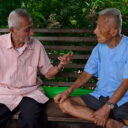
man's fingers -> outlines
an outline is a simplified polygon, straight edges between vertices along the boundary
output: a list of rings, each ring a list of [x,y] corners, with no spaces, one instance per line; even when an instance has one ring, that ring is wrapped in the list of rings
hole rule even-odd
[[[93,118],[96,116],[93,114],[91,114],[90,117]]]
[[[55,96],[54,99],[55,103],[59,103],[59,102],[61,98],[59,95]]]
[[[60,94],[57,95],[57,97],[56,95],[54,99],[55,103],[63,103],[66,98],[66,97]]]
[[[61,99],[60,100],[60,104],[64,102],[65,99],[63,98]]]
[[[54,102],[57,103],[59,103],[58,99],[54,98]]]
[[[105,120],[103,119],[99,119],[95,118],[94,123],[98,126],[103,126],[104,128],[105,124]]]
[[[63,61],[68,60],[70,60],[73,55],[74,54],[65,54],[65,55],[58,57],[58,59]]]

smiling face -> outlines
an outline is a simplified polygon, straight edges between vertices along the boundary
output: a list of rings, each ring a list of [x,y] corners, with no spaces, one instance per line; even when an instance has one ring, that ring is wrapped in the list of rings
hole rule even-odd
[[[112,39],[114,37],[118,34],[118,29],[117,31],[116,24],[113,22],[115,21],[108,16],[106,15],[102,15],[100,16],[99,16],[96,28],[95,28],[94,32],[96,35],[97,39],[99,43],[105,43]]]
[[[33,34],[32,27],[32,23],[28,17],[21,17],[19,23],[20,21],[18,28],[11,28],[11,31],[13,39],[14,42],[21,43],[22,44],[23,42],[23,44],[30,41],[30,38]]]

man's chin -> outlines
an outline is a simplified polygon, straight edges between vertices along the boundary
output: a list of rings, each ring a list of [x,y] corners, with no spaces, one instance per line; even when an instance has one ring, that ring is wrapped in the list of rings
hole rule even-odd
[[[103,44],[106,42],[97,42]]]
[[[105,42],[99,39],[97,39],[98,43],[103,43]]]

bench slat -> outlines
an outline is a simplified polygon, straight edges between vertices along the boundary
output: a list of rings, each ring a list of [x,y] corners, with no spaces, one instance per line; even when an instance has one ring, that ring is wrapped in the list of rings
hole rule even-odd
[[[34,29],[34,32],[38,32],[47,33],[91,33],[92,35],[93,31],[94,30],[84,29]]]
[[[85,64],[69,64],[64,67],[66,68],[73,68],[78,69],[76,68],[83,69],[85,65]]]
[[[70,86],[74,83],[72,82],[53,82],[49,81],[51,82],[45,81],[43,81],[43,85],[54,86]],[[88,84],[82,86],[91,87],[95,87],[95,83],[86,83]]]
[[[37,33],[39,32],[42,33],[82,33],[93,34],[93,31],[95,30],[85,29],[63,29],[57,28],[59,29],[50,28],[52,29],[46,28],[47,29],[42,28],[38,29],[34,28],[33,31]],[[8,27],[6,30],[6,28],[2,28],[1,30],[0,28],[0,33],[9,32],[9,31]],[[128,32],[128,30],[123,30],[122,32],[123,34],[127,34]]]
[[[89,57],[89,55],[73,55],[73,58],[71,59],[88,59]],[[50,54],[48,55],[50,59],[51,58],[57,59],[60,55],[61,54]]]
[[[51,36],[53,37],[48,36],[50,37],[46,36],[42,36],[44,37],[36,37],[38,40],[43,41],[50,41],[55,42],[53,41],[58,42],[96,42],[96,38],[92,37],[91,38],[83,37],[55,37]]]
[[[81,74],[77,73],[71,73],[67,72],[69,73],[63,72],[58,73],[56,76],[59,77],[70,77],[75,78],[79,76]]]
[[[45,49],[49,49],[52,50],[50,49],[55,50],[67,50],[80,51],[90,51],[95,47],[93,46],[60,46],[58,45],[54,46],[44,45]]]
[[[39,33],[39,32],[42,33],[93,33],[93,30],[85,29],[33,29],[34,32]],[[0,33],[5,32],[9,32],[9,29],[0,29]]]

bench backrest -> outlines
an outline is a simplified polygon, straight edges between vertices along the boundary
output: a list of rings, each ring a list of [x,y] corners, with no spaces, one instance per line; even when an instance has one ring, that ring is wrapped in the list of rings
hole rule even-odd
[[[57,86],[70,86],[75,80],[83,70],[85,64],[92,50],[97,43],[94,35],[92,30],[80,29],[36,29],[35,32],[36,32],[36,36],[43,44],[53,64],[57,64],[58,62],[57,58],[62,54],[67,53],[72,53],[74,54],[73,59],[70,64],[67,65],[63,71],[64,72],[60,72],[53,80],[47,81],[49,80],[44,80],[44,85]],[[93,80],[92,78],[87,85],[90,88],[94,88],[95,82],[94,78]]]

